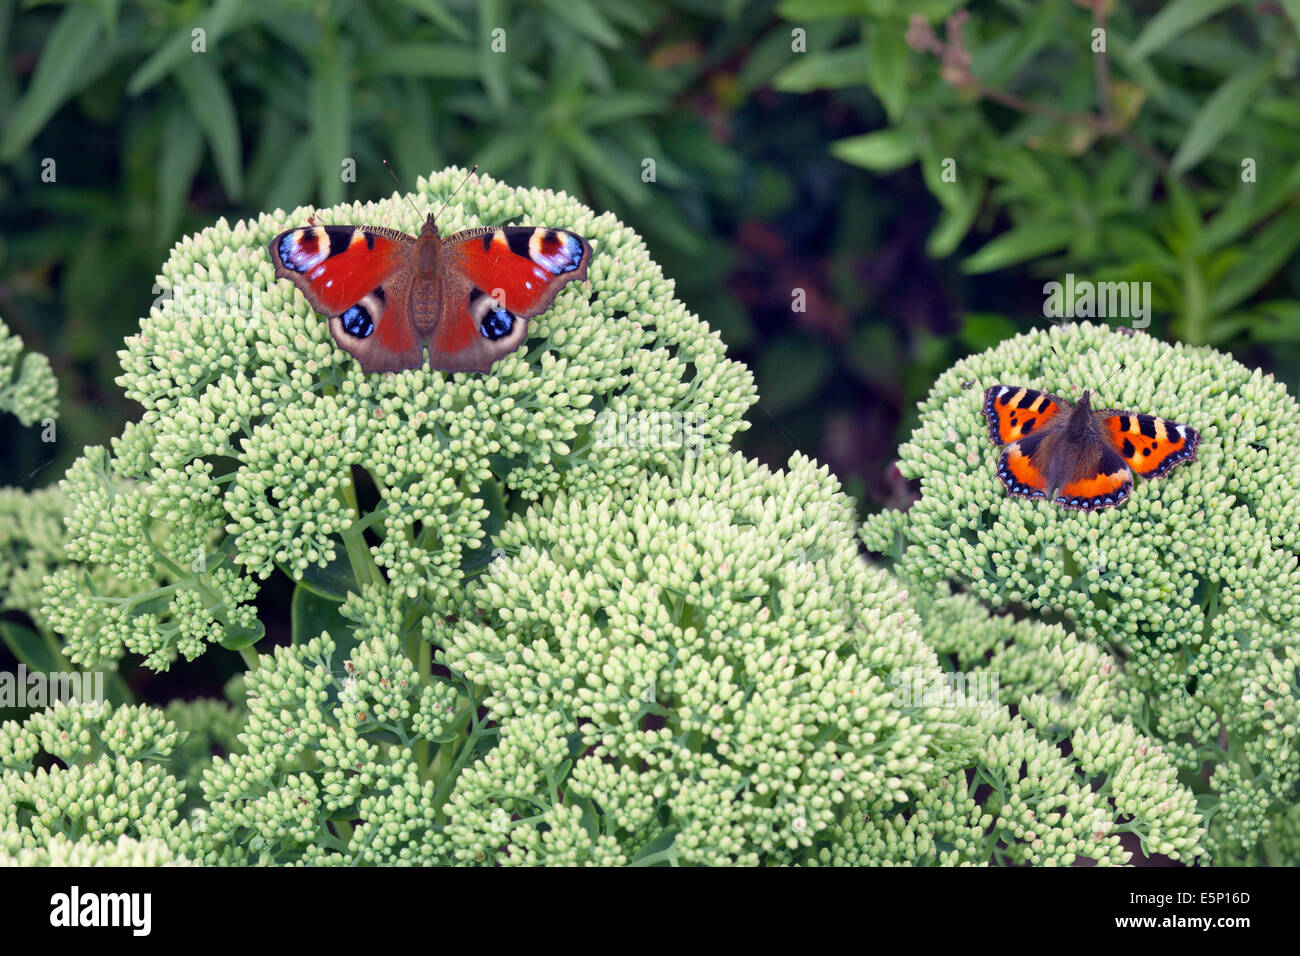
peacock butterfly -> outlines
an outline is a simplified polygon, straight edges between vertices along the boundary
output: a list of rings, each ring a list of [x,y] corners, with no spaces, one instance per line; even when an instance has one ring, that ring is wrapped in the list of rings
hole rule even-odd
[[[280,233],[269,245],[276,276],[293,280],[315,311],[329,317],[329,329],[337,344],[356,358],[366,373],[422,368],[428,349],[428,365],[435,370],[488,372],[495,361],[518,348],[526,338],[528,319],[545,311],[568,281],[585,278],[593,250],[587,240],[569,230],[519,226],[472,228],[441,239],[433,213],[429,214],[417,238],[392,229],[363,226],[311,224]]]
[[[997,474],[1011,495],[1046,499],[1068,509],[1089,511],[1121,504],[1131,495],[1134,472],[1148,480],[1162,477],[1177,465],[1195,460],[1200,438],[1197,429],[1155,416],[1116,409],[1092,410],[1090,392],[1085,390],[1075,407],[1055,395],[1022,387],[995,384],[985,391],[984,411],[993,443],[1006,446],[999,459]]]

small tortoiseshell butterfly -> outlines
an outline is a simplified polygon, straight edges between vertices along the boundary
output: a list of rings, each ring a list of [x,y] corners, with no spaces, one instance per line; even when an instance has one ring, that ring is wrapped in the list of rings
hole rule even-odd
[[[1092,410],[1089,391],[1084,391],[1078,404],[1073,407],[1055,395],[1021,387],[994,384],[985,391],[984,409],[993,443],[1007,446],[999,458],[997,473],[1010,494],[1031,499],[1044,498],[1065,508],[1088,511],[1120,504],[1130,497],[1135,472],[1145,479],[1161,478],[1180,463],[1194,461],[1200,437],[1196,429],[1161,418],[1117,409]]]
[[[488,372],[495,361],[519,347],[526,337],[528,318],[543,313],[568,281],[585,278],[592,250],[586,239],[569,231],[527,226],[473,228],[442,239],[431,212],[417,238],[392,229],[363,226],[314,224],[282,232],[269,245],[276,276],[293,280],[316,312],[329,317],[329,330],[339,346],[357,358],[365,373],[422,368],[426,348],[431,369]]]

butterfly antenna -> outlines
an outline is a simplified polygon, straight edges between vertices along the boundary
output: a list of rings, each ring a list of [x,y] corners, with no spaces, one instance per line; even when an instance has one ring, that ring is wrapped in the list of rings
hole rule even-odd
[[[1125,370],[1126,366],[1126,362],[1122,362],[1106,377],[1098,388],[1098,392],[1103,387],[1117,374]]]
[[[1065,376],[1070,385],[1078,392],[1081,392],[1082,390],[1075,381],[1066,374]],[[1048,345],[1059,360],[1064,364],[1064,359],[1054,345]]]
[[[385,167],[393,178],[398,188],[399,193],[401,193],[407,198],[416,214],[418,222],[420,218],[419,209],[404,191],[399,179],[386,159],[381,161]]]
[[[475,164],[460,183],[446,199],[435,214],[435,220],[442,211],[450,201],[473,175],[476,171],[479,165]]]

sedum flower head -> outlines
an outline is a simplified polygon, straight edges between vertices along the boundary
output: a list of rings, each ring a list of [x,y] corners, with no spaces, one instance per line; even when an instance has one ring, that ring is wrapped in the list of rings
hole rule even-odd
[[[507,525],[490,575],[472,592],[466,617],[428,619],[424,633],[447,646],[439,667],[420,671],[387,621],[369,623],[341,667],[330,635],[278,650],[247,678],[249,716],[235,755],[215,761],[202,782],[207,806],[185,855],[209,862],[393,863],[626,863],[789,862],[810,854],[844,815],[869,811],[890,815],[955,768],[973,745],[974,712],[898,704],[892,684],[904,672],[938,676],[938,664],[900,587],[858,558],[852,507],[825,471],[797,458],[789,474],[773,474],[736,456],[697,460],[681,483],[648,473],[640,487],[549,499]]]
[[[48,357],[33,351],[22,356],[23,341],[12,333],[4,322],[0,320],[0,410],[13,414],[25,428],[38,422],[57,417],[57,384]]]
[[[0,488],[0,588],[0,610],[23,611],[39,624],[45,623],[41,612],[44,578],[52,571],[67,564],[63,522],[67,502],[56,487],[30,492],[15,488]]]
[[[1282,384],[1213,350],[1166,345],[1144,334],[1129,336],[1086,324],[1031,332],[961,362],[943,375],[921,407],[921,423],[900,452],[900,471],[921,481],[921,497],[906,513],[888,512],[870,519],[862,531],[870,549],[895,557],[899,572],[920,594],[955,580],[989,607],[1021,607],[1041,616],[1064,619],[1069,628],[1097,645],[1119,647],[1132,691],[1141,697],[1125,709],[1145,712],[1149,730],[1183,771],[1211,765],[1210,789],[1221,800],[1208,832],[1218,860],[1258,858],[1270,830],[1269,820],[1289,805],[1300,766],[1294,735],[1300,708],[1294,689],[1300,642],[1300,476],[1290,455],[1300,438],[1300,408]],[[993,469],[999,452],[990,443],[981,409],[983,388],[995,383],[1020,384],[1071,396],[1071,380],[1085,387],[1103,382],[1122,361],[1126,369],[1110,378],[1095,402],[1166,417],[1196,427],[1203,435],[1197,460],[1156,481],[1140,481],[1127,504],[1091,514],[1007,496]],[[1300,844],[1289,843],[1268,851],[1297,859]]]
[[[104,703],[74,703],[70,705],[60,703],[21,721],[0,722],[0,828],[5,852],[12,855],[25,850],[50,847],[58,837],[95,844],[113,843],[125,836],[137,841],[156,840],[175,847],[182,790],[163,765],[180,739],[179,731],[159,712],[145,706],[114,708]]]
[[[376,604],[442,614],[458,606],[465,574],[486,562],[490,532],[515,505],[558,492],[635,481],[644,467],[675,467],[683,452],[660,443],[616,440],[594,424],[601,412],[623,421],[660,417],[689,421],[692,436],[704,450],[729,444],[754,396],[750,373],[725,357],[719,337],[681,303],[637,236],[610,215],[598,215],[562,193],[508,187],[479,176],[465,185],[440,215],[443,232],[510,221],[562,226],[586,235],[595,248],[587,283],[570,284],[544,315],[532,320],[527,343],[484,375],[413,371],[365,376],[292,284],[275,280],[266,246],[278,231],[305,222],[312,210],[280,211],[230,226],[224,221],[177,244],[158,278],[164,293],[121,353],[121,385],[145,410],[108,449],[90,448],[62,483],[70,502],[69,551],[109,568],[135,588],[124,601],[90,587],[70,573],[58,577],[47,591],[49,613],[66,636],[73,659],[87,662],[129,649],[161,669],[178,653],[192,658],[214,642],[242,648],[262,636],[251,605],[261,580],[278,568],[325,589],[358,619]],[[463,178],[451,168],[419,183],[416,195],[319,211],[322,221],[412,229],[409,198],[421,209],[437,206]]]
[[[247,679],[248,719],[237,743],[243,752],[216,759],[203,776],[205,807],[194,826],[190,855],[208,862],[423,864],[446,862],[436,824],[439,796],[427,766],[418,765],[433,743],[456,740],[457,692],[450,684],[420,676],[395,635],[365,638],[340,667],[335,664],[335,643],[327,633],[305,643],[277,650]]]
[[[1128,862],[1134,848],[1188,862],[1202,858],[1205,824],[1198,812],[1195,795],[1177,780],[1177,768],[1167,751],[1140,730],[1131,716],[1140,699],[1111,653],[1059,626],[987,612],[969,593],[937,597],[913,596],[927,642],[962,673],[967,686],[996,687],[1001,703],[1016,707],[1014,719],[1003,708],[983,713],[985,731],[969,776],[952,776],[938,805],[934,793],[921,803],[921,822],[910,822],[917,833],[960,849],[950,858],[930,852],[924,862],[996,862],[1069,865],[1082,859],[1105,863]]]
[[[120,867],[191,866],[192,862],[176,853],[165,841],[157,838],[138,839],[124,835],[111,842],[100,843],[86,838],[74,840],[62,834],[57,835],[46,846],[24,847],[17,841],[14,834],[0,833],[0,866],[35,867]]]
[[[475,597],[487,616],[449,632],[444,663],[488,689],[483,702],[500,728],[497,746],[464,772],[449,800],[447,835],[459,863],[726,863],[793,862],[811,854],[846,815],[868,812],[891,816],[938,780],[949,759],[940,750],[959,750],[974,713],[899,704],[893,686],[910,673],[939,676],[934,652],[923,643],[905,595],[888,575],[863,564],[853,540],[853,508],[824,468],[797,456],[786,473],[774,473],[736,456],[703,463],[680,480],[650,475],[636,490],[612,489],[594,496],[563,496],[512,521],[498,539],[507,555],[493,565]]]

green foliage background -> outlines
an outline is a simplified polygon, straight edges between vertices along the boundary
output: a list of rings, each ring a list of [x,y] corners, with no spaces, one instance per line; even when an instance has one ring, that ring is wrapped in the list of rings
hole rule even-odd
[[[168,245],[218,217],[391,194],[386,157],[406,180],[446,165],[475,163],[504,181],[562,189],[621,216],[644,236],[689,305],[719,328],[732,351],[756,369],[762,402],[746,450],[776,464],[796,448],[828,461],[868,506],[907,497],[889,465],[917,398],[953,359],[1043,321],[1041,283],[1064,275],[1152,282],[1157,335],[1232,348],[1293,382],[1300,362],[1296,253],[1300,240],[1299,0],[1265,6],[1209,0],[1125,4],[1061,0],[960,4],[951,0],[706,0],[628,4],[613,0],[404,0],[400,2],[0,2],[0,205],[0,313],[31,347],[52,357],[66,394],[54,473],[133,410],[113,386],[117,344],[149,309],[153,276]],[[16,432],[3,439],[12,484],[42,483],[51,448]],[[792,289],[807,290],[807,312],[791,311]],[[1106,55],[1092,53],[1094,27],[1106,29]],[[341,181],[342,158],[356,160],[357,182]],[[942,159],[956,160],[957,182],[941,181]],[[1241,182],[1244,158],[1255,161],[1256,183]],[[493,30],[505,30],[506,53],[492,52]],[[56,183],[41,181],[46,158],[56,162]],[[642,182],[644,159],[655,160],[656,182]],[[194,29],[203,29],[206,52],[194,53]]]

